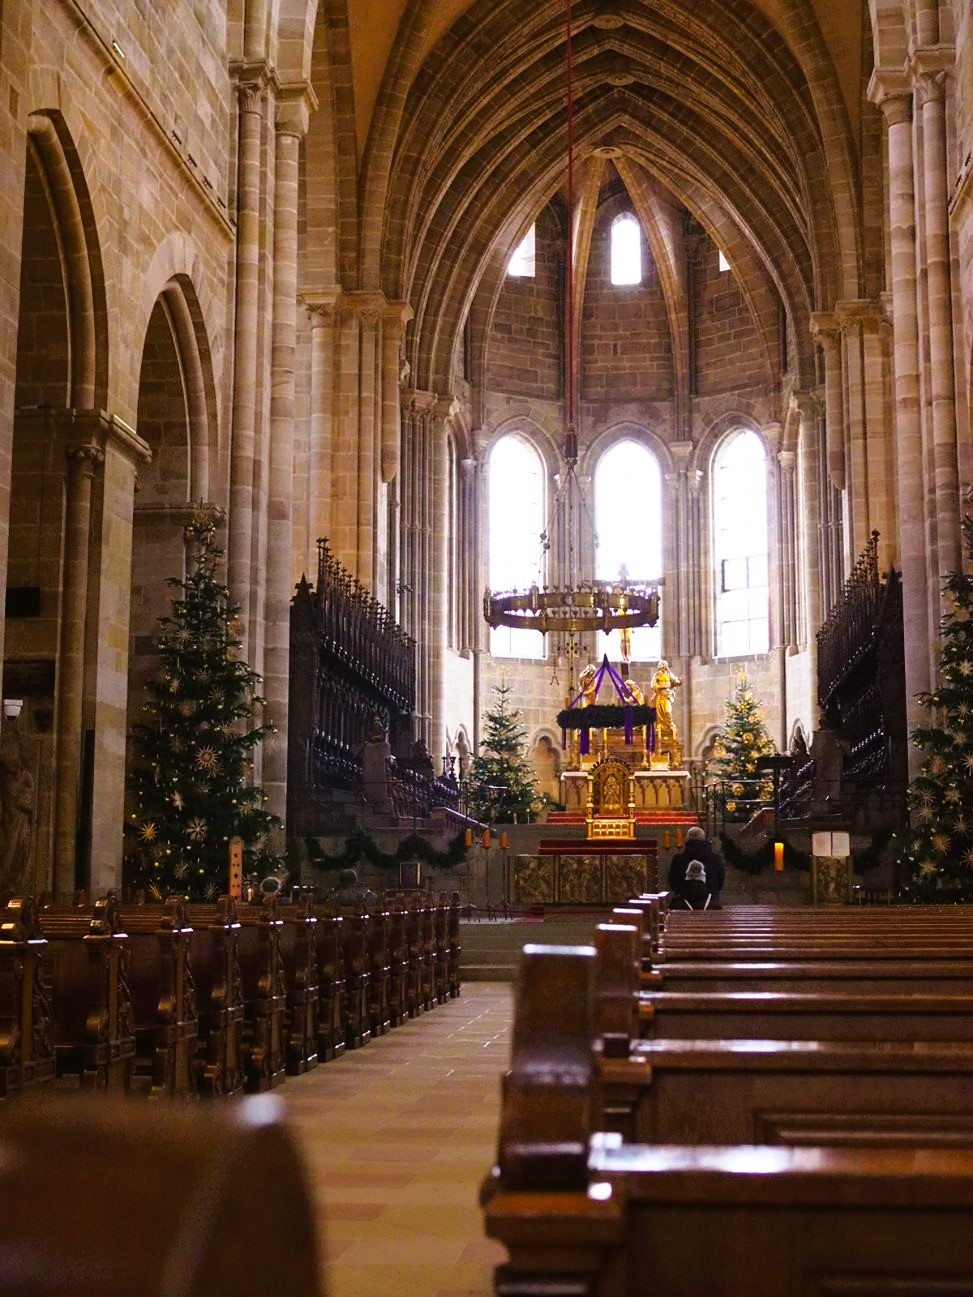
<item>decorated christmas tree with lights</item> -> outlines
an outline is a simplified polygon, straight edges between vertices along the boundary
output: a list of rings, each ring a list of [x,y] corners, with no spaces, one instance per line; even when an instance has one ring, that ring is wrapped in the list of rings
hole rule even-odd
[[[706,767],[710,781],[722,784],[727,818],[733,820],[747,820],[762,805],[769,804],[773,795],[772,779],[758,768],[758,758],[775,753],[776,749],[768,734],[761,706],[755,701],[752,690],[745,674],[740,673],[733,698],[727,700],[724,726],[715,743],[712,757]]]
[[[274,731],[271,724],[256,722],[264,701],[256,691],[261,679],[241,658],[240,623],[226,587],[216,577],[222,551],[216,547],[214,520],[201,515],[186,528],[190,551],[189,572],[185,580],[169,579],[174,592],[170,614],[161,619],[157,647],[159,668],[146,687],[145,719],[131,730],[135,758],[128,778],[132,810],[126,826],[126,884],[157,900],[175,893],[191,899],[212,899],[227,889],[230,838],[241,837],[248,866],[260,868],[259,853],[267,833],[281,822],[264,808],[262,789],[249,783],[255,746]]]
[[[908,797],[911,824],[899,853],[900,890],[903,899],[920,902],[973,902],[973,576],[954,572],[945,580],[944,593],[946,612],[941,621],[942,648],[938,687],[919,699],[930,712],[930,724],[913,731],[912,741],[926,754],[922,767],[910,785]],[[963,520],[963,532],[968,554],[973,562],[973,517]]]
[[[484,714],[484,736],[480,743],[482,753],[472,760],[471,777],[473,811],[479,818],[488,822],[528,822],[540,806],[540,797],[535,778],[525,753],[526,730],[519,722],[520,711],[509,708],[510,686],[503,682],[493,688],[498,700],[495,707]]]

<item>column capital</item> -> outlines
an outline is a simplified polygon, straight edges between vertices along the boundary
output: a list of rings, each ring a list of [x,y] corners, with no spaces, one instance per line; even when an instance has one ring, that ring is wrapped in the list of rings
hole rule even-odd
[[[69,466],[69,470],[73,469],[83,476],[93,476],[96,468],[104,462],[104,452],[102,448],[92,443],[68,445],[65,449],[65,456]]]
[[[803,424],[810,424],[817,418],[821,411],[821,404],[819,396],[815,392],[804,390],[796,390],[791,392],[789,400],[792,409]]]
[[[687,471],[686,476],[687,487],[689,494],[692,498],[697,498],[700,494],[705,477],[704,472],[700,469],[696,468]]]
[[[851,332],[857,327],[867,332],[877,332],[886,319],[886,313],[883,303],[874,299],[847,299],[835,303],[835,314],[840,328],[843,335]]]
[[[271,71],[265,60],[255,62],[236,62],[231,64],[230,72],[236,79],[236,89],[241,112],[259,112],[261,100],[273,79]]]
[[[761,425],[761,430],[764,438],[769,448],[773,452],[778,453],[784,437],[784,426],[780,421],[772,420]]]
[[[946,80],[954,65],[955,59],[954,46],[941,44],[936,46],[915,47],[911,50],[905,66],[906,73],[914,85],[918,98],[919,106],[923,107],[927,102],[943,102],[945,98]]]
[[[471,455],[460,460],[460,468],[463,476],[468,479],[472,479],[478,466],[478,462],[476,458]]]
[[[306,135],[311,113],[317,109],[318,101],[313,89],[308,81],[281,84],[276,96],[275,128],[278,135],[289,135],[301,140]]]
[[[678,496],[683,475],[681,472],[665,473],[665,480],[670,494],[673,498]]]
[[[825,352],[834,350],[837,346],[839,338],[839,323],[835,313],[827,311],[817,311],[810,314],[810,324],[812,336]]]
[[[788,477],[793,476],[796,465],[796,452],[791,449],[782,449],[777,452],[777,457],[782,473]]]
[[[298,294],[299,299],[303,304],[310,315],[312,328],[321,324],[331,322],[337,310],[344,295],[341,289],[336,288],[325,290],[304,290]]]
[[[386,302],[383,312],[383,320],[387,332],[398,338],[402,336],[406,326],[414,317],[414,310],[407,301]]]
[[[901,70],[875,68],[868,84],[867,91],[867,98],[882,111],[889,126],[911,121],[912,115],[914,88],[911,79]]]
[[[670,451],[677,469],[681,473],[686,473],[694,448],[694,443],[689,440],[670,442]]]

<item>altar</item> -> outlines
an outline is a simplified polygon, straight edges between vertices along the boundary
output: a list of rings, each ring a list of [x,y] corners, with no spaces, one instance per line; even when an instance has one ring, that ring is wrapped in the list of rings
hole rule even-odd
[[[658,844],[654,839],[588,841],[566,838],[542,840],[536,855],[515,856],[506,863],[503,893],[509,904],[519,908],[534,905],[621,905],[634,896],[658,889]]]

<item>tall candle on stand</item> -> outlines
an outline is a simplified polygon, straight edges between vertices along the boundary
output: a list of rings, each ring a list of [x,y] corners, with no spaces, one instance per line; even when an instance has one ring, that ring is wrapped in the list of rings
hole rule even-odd
[[[784,843],[777,840],[774,844],[774,868],[776,872],[783,872],[784,866]]]

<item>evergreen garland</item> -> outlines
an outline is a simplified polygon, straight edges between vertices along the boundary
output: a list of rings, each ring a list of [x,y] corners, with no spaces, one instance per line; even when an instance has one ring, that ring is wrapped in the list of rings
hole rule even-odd
[[[253,749],[274,728],[253,718],[264,702],[255,692],[261,678],[241,660],[237,607],[230,602],[228,589],[215,578],[222,551],[215,546],[215,523],[201,515],[185,529],[192,548],[187,579],[170,578],[168,584],[175,592],[170,615],[160,619],[158,672],[147,684],[146,720],[131,727],[134,760],[128,782],[133,808],[126,823],[126,884],[157,900],[176,893],[190,899],[211,899],[227,889],[229,840],[236,835],[244,840],[246,868],[270,870],[278,861],[261,855],[259,850],[270,830],[281,825],[279,819],[264,809],[263,791],[248,782],[253,763]]]
[[[484,716],[484,737],[479,744],[483,752],[473,759],[470,773],[473,813],[478,819],[491,823],[520,821],[525,823],[539,810],[542,804],[535,778],[524,751],[525,730],[519,723],[519,710],[508,710],[508,697],[512,691],[505,682],[493,687],[497,698],[497,705]]]
[[[771,801],[773,785],[771,777],[757,768],[758,757],[775,753],[776,748],[768,734],[760,705],[755,700],[745,673],[740,673],[733,698],[727,701],[724,727],[717,739],[712,757],[706,766],[709,780],[720,781],[724,784],[726,817],[733,821],[747,820],[760,806]]]
[[[898,863],[901,900],[920,903],[973,902],[973,576],[958,572],[947,575],[944,587],[947,610],[941,621],[942,647],[938,685],[934,692],[920,695],[920,702],[930,713],[931,723],[912,732],[912,741],[927,755],[921,769],[910,785],[908,796],[911,826],[904,834]],[[965,517],[962,526],[967,553],[973,563],[973,517]]]
[[[596,703],[587,707],[578,707],[562,710],[557,714],[556,721],[559,727],[570,730],[593,729],[607,728],[612,729],[623,729],[626,723],[626,711],[630,713],[631,723],[637,727],[656,723],[656,708],[646,705],[600,704]]]
[[[403,862],[419,859],[433,867],[447,869],[456,867],[466,858],[465,831],[461,831],[451,839],[446,851],[437,851],[427,839],[414,833],[402,840],[394,852],[388,853],[382,851],[371,836],[361,829],[357,829],[345,839],[344,850],[331,856],[323,850],[315,837],[308,835],[305,841],[311,863],[321,870],[338,870],[355,866],[364,860],[374,867],[391,870]]]

